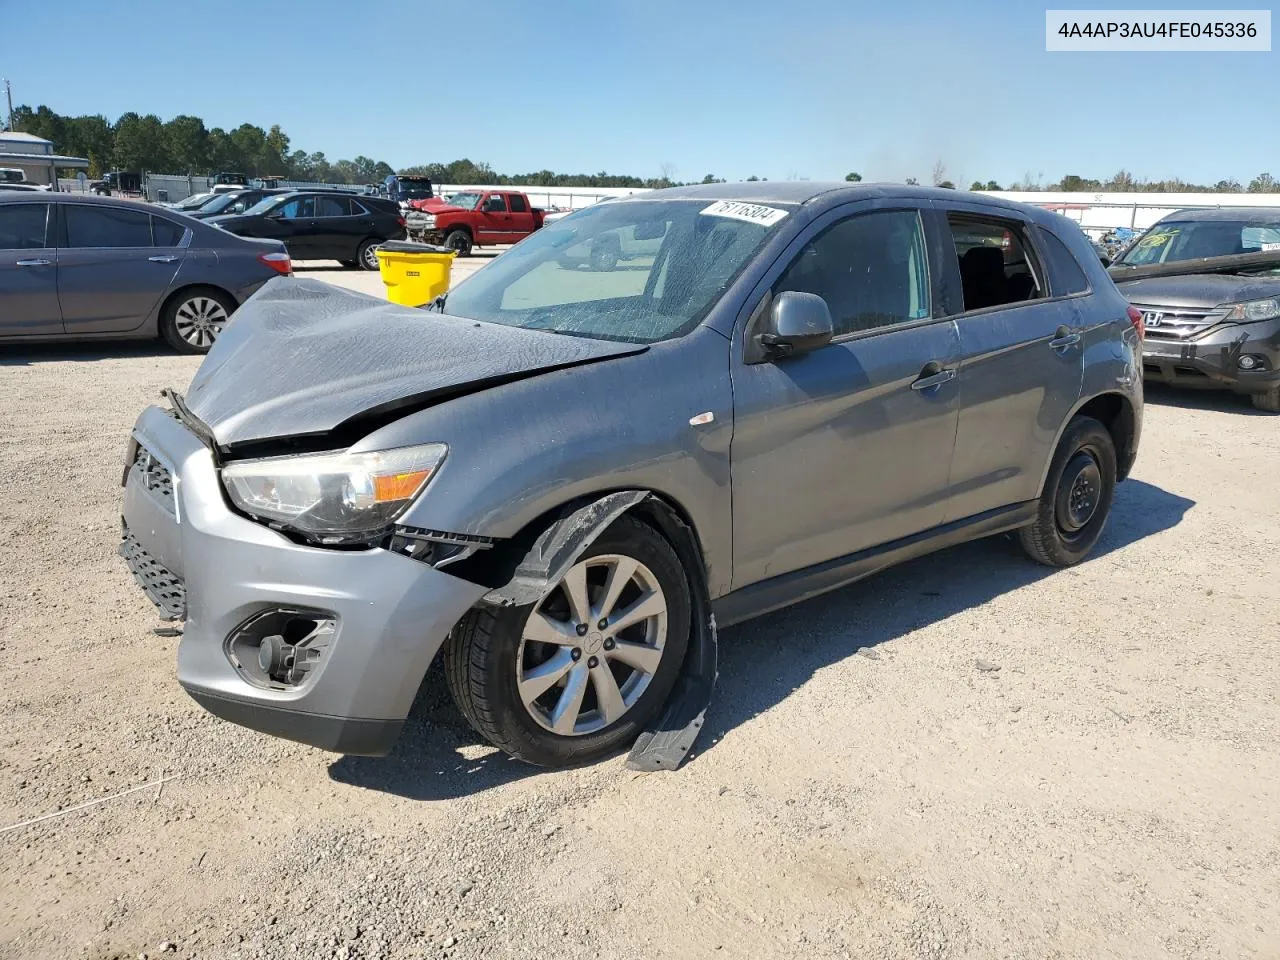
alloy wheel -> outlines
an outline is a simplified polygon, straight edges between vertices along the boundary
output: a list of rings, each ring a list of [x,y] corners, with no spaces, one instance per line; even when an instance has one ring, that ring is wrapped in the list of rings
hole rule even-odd
[[[540,726],[561,736],[579,736],[600,731],[623,717],[643,695],[662,662],[667,631],[668,603],[656,576],[643,564],[628,556],[609,554],[584,559],[573,566],[560,584],[532,610],[525,624],[517,657],[517,692],[527,711]]]
[[[379,269],[379,263],[377,255],[378,245],[370,243],[364,248],[362,256],[367,269],[374,270]]]
[[[185,341],[195,347],[203,349],[210,347],[221,333],[230,316],[224,306],[216,300],[207,296],[195,296],[182,303],[177,309],[174,322],[178,335]]]

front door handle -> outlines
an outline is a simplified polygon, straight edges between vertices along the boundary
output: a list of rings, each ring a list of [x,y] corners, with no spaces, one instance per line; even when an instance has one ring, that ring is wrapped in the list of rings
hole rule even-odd
[[[930,390],[950,381],[956,377],[956,370],[944,368],[936,362],[931,362],[923,368],[919,377],[911,383],[911,389],[917,391]]]
[[[159,255],[155,256],[152,256],[147,259],[151,262],[160,263],[171,263],[175,262],[179,259],[177,256],[169,255]]]
[[[16,261],[16,265],[21,267],[40,266],[50,265],[51,261],[47,259],[25,259]]]
[[[1055,350],[1064,350],[1069,347],[1073,346],[1081,341],[1082,337],[1080,333],[1071,331],[1065,324],[1057,328],[1054,339],[1049,341],[1049,346]]]

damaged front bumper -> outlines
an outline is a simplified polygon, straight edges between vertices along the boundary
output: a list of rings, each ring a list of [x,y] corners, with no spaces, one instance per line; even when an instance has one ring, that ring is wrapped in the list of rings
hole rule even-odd
[[[1187,338],[1164,337],[1148,334],[1143,343],[1143,378],[1183,387],[1232,390],[1244,394],[1263,393],[1280,384],[1280,318],[1246,324],[1223,323]]]
[[[187,621],[178,651],[178,679],[186,691],[210,712],[244,726],[337,752],[377,755],[388,752],[397,737],[427,669],[451,628],[487,589],[385,549],[336,550],[305,546],[232,511],[224,499],[212,451],[170,412],[150,406],[135,424],[125,481],[122,552],[137,580],[166,617]],[[283,642],[297,661],[282,680],[269,648]]]

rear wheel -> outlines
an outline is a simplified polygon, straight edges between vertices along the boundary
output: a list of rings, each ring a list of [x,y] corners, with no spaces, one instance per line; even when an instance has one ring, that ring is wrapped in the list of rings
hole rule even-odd
[[[1022,548],[1037,562],[1054,567],[1069,567],[1082,561],[1098,540],[1105,525],[1113,499],[1116,480],[1116,455],[1112,437],[1103,424],[1093,418],[1080,416],[1070,422],[1055,453],[1038,506],[1035,522],[1019,531]]]
[[[357,256],[357,265],[362,269],[369,271],[379,271],[379,262],[377,256],[377,250],[381,241],[371,239],[365,241],[360,245]]]
[[[1266,392],[1253,394],[1251,398],[1255,408],[1264,411],[1274,413],[1280,413],[1280,386],[1276,386]]]
[[[160,332],[165,341],[179,353],[206,354],[223,330],[235,308],[235,303],[227,294],[209,287],[194,287],[180,292],[165,305],[160,321]]]
[[[455,701],[470,724],[491,743],[519,758],[538,765],[559,766],[596,760],[633,742],[664,704],[679,675],[687,647],[690,627],[690,599],[685,571],[669,542],[647,525],[625,514],[598,538],[561,581],[539,602],[521,607],[476,607],[452,631],[445,650],[446,676]]]
[[[455,251],[458,256],[465,257],[471,255],[473,243],[471,236],[465,229],[454,229],[447,234],[444,240],[444,245],[448,248]]]

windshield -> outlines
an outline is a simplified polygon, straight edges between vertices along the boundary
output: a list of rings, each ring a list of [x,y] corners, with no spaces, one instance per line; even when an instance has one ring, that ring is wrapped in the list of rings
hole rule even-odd
[[[1280,213],[1274,221],[1241,220],[1167,221],[1159,223],[1147,230],[1126,252],[1120,262],[1125,265],[1136,266],[1203,258],[1280,250]]]
[[[207,192],[190,196],[176,204],[176,209],[192,209],[197,208],[208,202],[217,195]]]
[[[464,318],[591,338],[649,344],[684,335],[695,327],[747,262],[757,253],[772,228],[790,212],[780,207],[681,200],[612,203],[581,210],[572,217],[542,228],[448,293],[445,312]]]
[[[410,199],[423,199],[431,196],[431,186],[429,181],[417,181],[400,179],[398,182],[398,188],[400,196]]]
[[[480,201],[482,194],[478,193],[458,193],[450,196],[447,202],[451,205],[467,210],[475,210]]]
[[[199,208],[204,212],[215,214],[224,210],[241,199],[243,195],[235,193],[221,193],[213,196]]]

